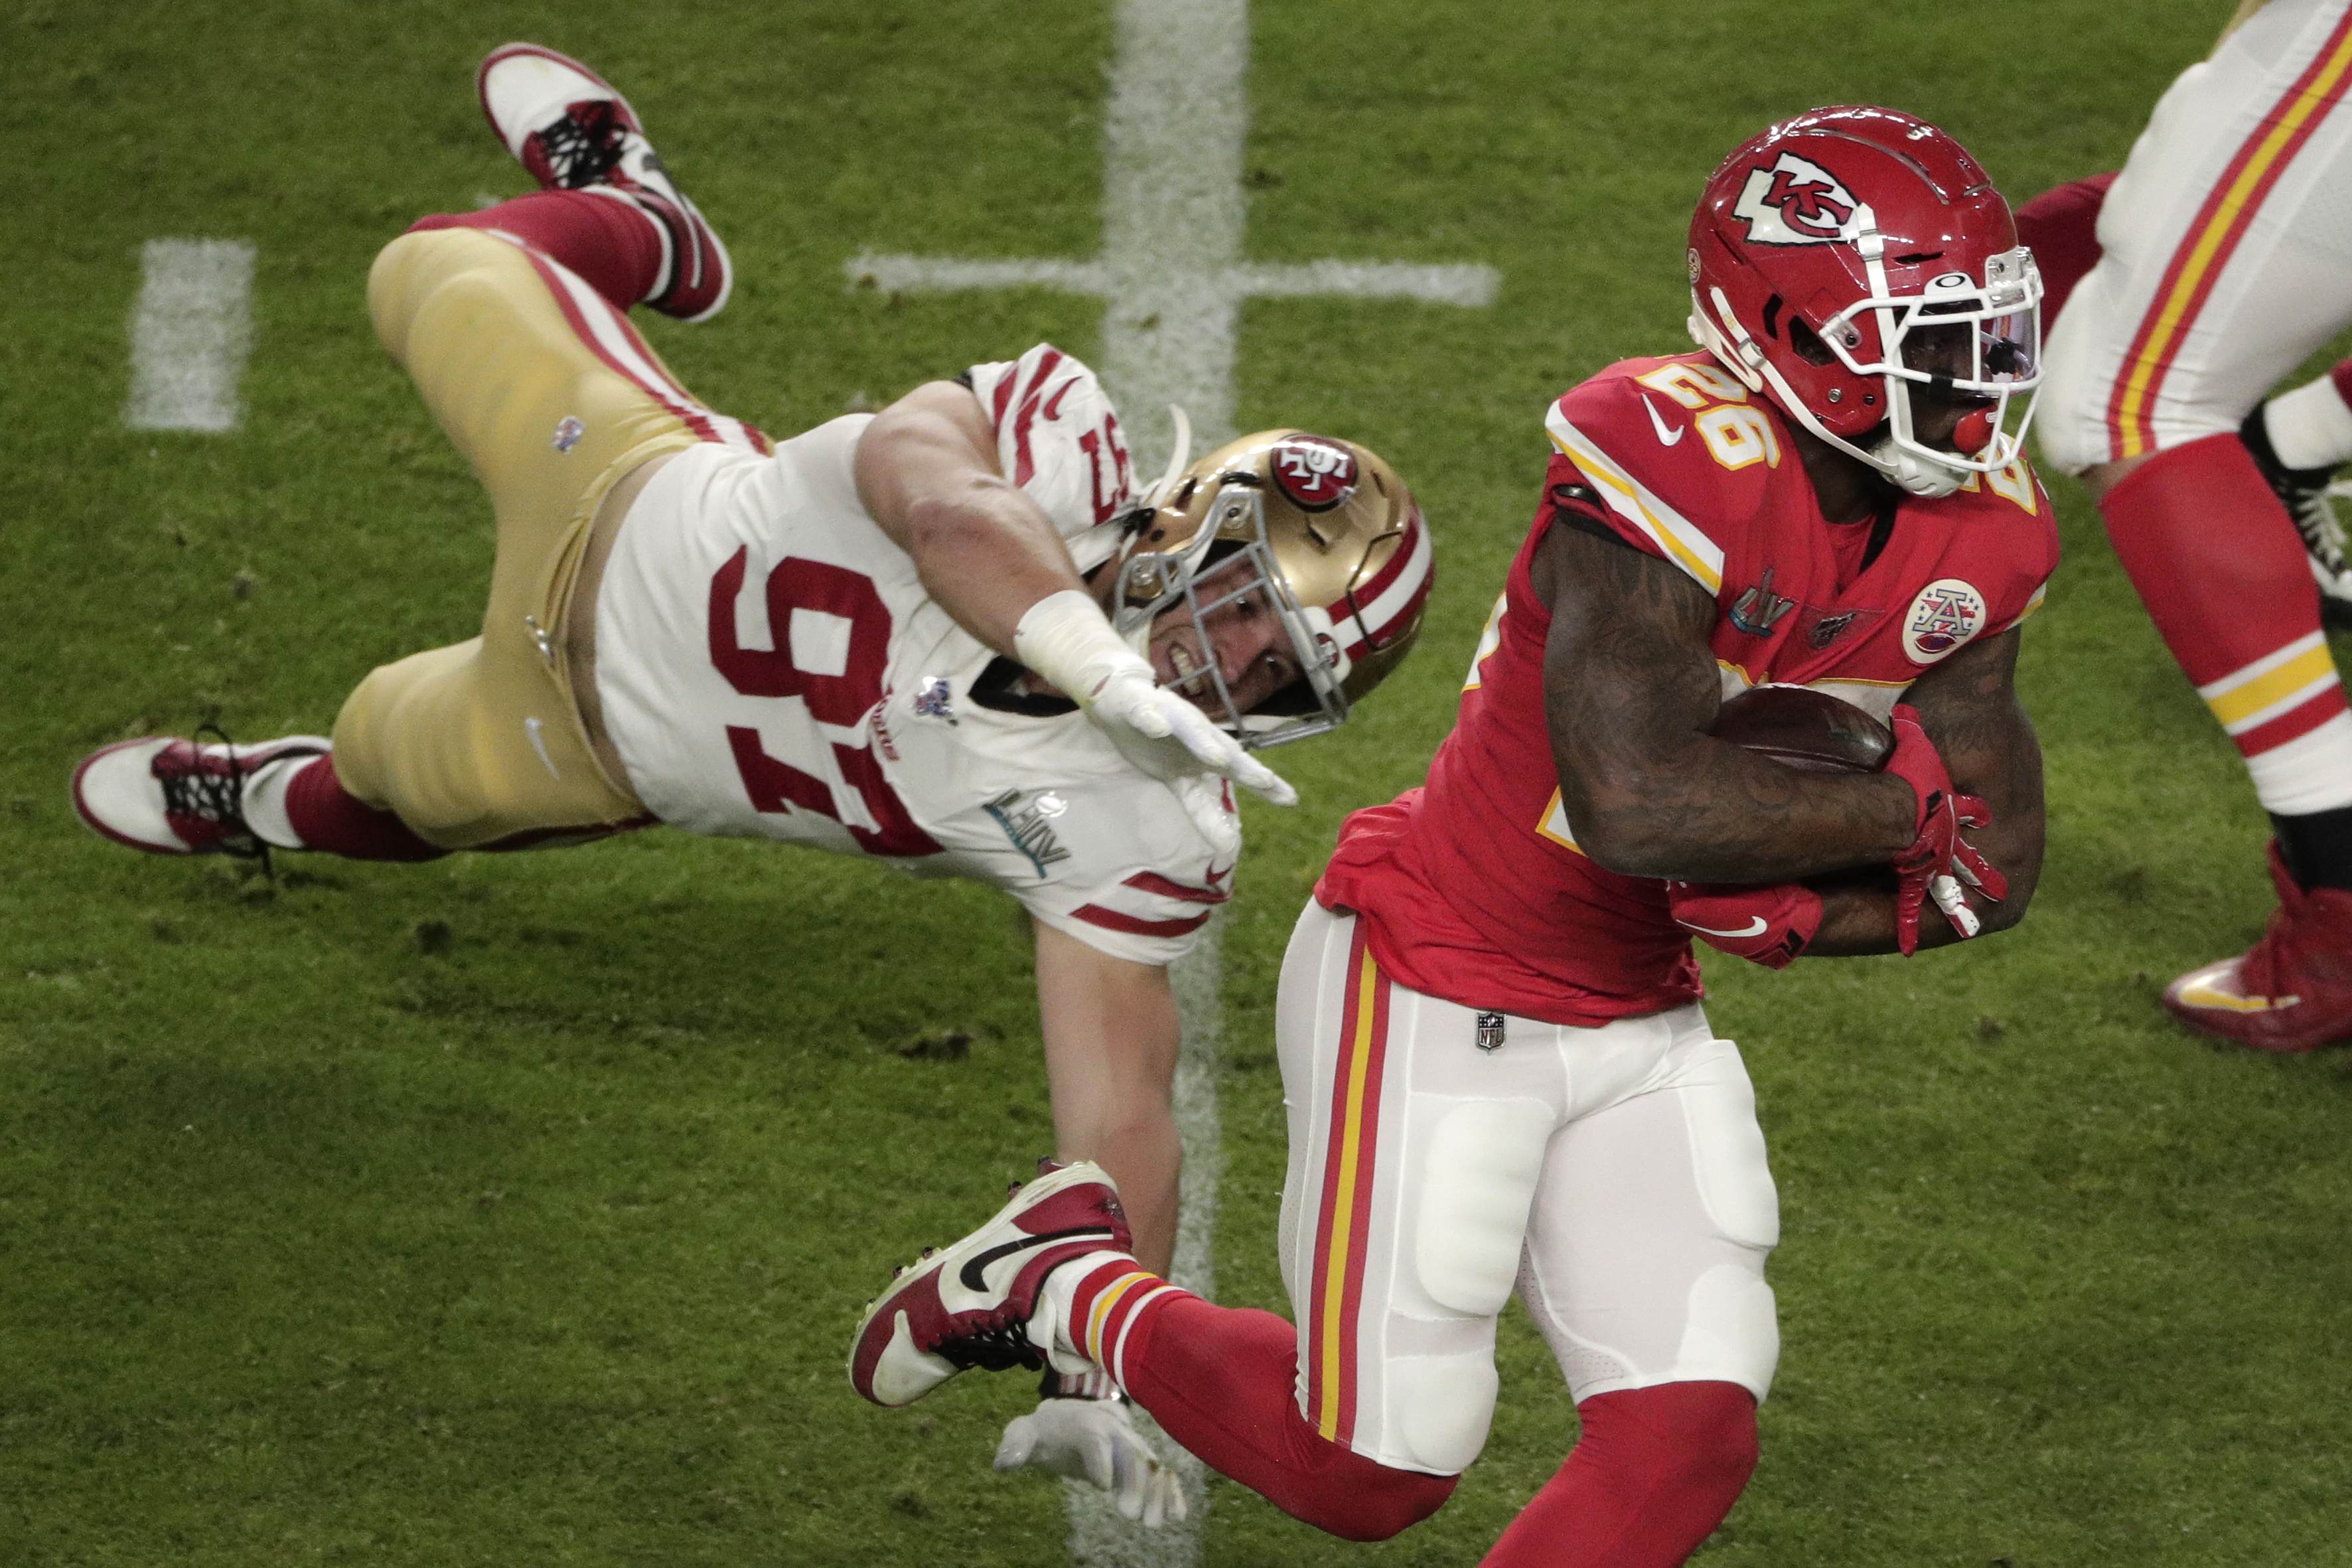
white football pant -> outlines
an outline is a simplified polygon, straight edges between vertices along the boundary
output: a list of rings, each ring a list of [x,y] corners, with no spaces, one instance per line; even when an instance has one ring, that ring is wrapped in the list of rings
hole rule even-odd
[[[1778,1358],[1778,1322],[1763,1265],[1778,1237],[1777,1199],[1748,1077],[1735,1045],[1714,1037],[1698,1005],[1587,1030],[1505,1015],[1482,1014],[1392,983],[1360,942],[1358,919],[1309,904],[1296,926],[1281,975],[1276,1030],[1291,1141],[1280,1231],[1283,1271],[1298,1330],[1300,1409],[1321,1434],[1389,1467],[1458,1474],[1483,1448],[1498,1385],[1493,1362],[1496,1318],[1515,1287],[1558,1358],[1575,1398],[1676,1381],[1728,1380],[1764,1398]]]

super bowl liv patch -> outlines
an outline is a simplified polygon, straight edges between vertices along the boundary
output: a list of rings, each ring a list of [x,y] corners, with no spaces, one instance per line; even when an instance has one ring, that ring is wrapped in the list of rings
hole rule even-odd
[[[1067,804],[1049,791],[1031,800],[1020,789],[1007,789],[983,805],[1012,841],[1030,861],[1038,877],[1044,879],[1048,866],[1069,858],[1071,852],[1061,846],[1047,817],[1060,815]]]

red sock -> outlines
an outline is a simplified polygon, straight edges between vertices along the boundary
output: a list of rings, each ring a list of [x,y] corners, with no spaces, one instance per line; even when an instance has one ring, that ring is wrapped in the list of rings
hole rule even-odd
[[[416,862],[436,859],[447,852],[421,840],[393,812],[369,807],[342,788],[330,756],[317,758],[296,773],[287,787],[285,804],[288,820],[307,848],[360,861]]]
[[[1745,1487],[1758,1458],[1756,1404],[1747,1388],[1726,1382],[1690,1382],[1598,1395],[1579,1405],[1583,1434],[1560,1470],[1539,1490],[1483,1561],[1482,1568],[1676,1568],[1721,1522]]]
[[[2045,327],[2055,320],[2077,282],[2102,258],[2103,249],[2096,234],[2096,223],[2108,190],[2117,174],[2113,172],[2062,184],[2034,198],[2015,211],[2018,237],[2032,251],[2043,284],[2042,318]]]
[[[411,225],[411,232],[462,227],[503,232],[551,257],[586,281],[617,308],[625,311],[650,295],[659,279],[665,256],[663,233],[654,219],[626,201],[590,192],[556,190],[533,193],[472,214],[430,215]]]
[[[1096,1322],[1094,1338],[1128,1393],[1180,1444],[1218,1471],[1253,1489],[1294,1517],[1346,1540],[1384,1541],[1433,1513],[1452,1493],[1458,1478],[1390,1469],[1319,1436],[1300,1415],[1295,1394],[1297,1332],[1288,1322],[1261,1310],[1220,1308],[1130,1268],[1099,1270],[1077,1288],[1072,1317],[1079,1324],[1094,1320],[1097,1296],[1113,1298]]]
[[[2306,735],[2347,708],[2321,634],[2319,607],[2301,537],[2235,434],[2220,434],[2157,453],[2123,478],[2099,502],[2114,548],[2166,643],[2238,747],[2250,758]],[[2302,646],[2273,668],[2257,668],[2297,644]]]

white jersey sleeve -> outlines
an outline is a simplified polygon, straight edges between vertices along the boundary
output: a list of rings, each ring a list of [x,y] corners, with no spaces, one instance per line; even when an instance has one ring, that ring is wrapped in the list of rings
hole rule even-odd
[[[1008,789],[988,806],[1006,839],[1034,855],[1040,873],[1034,882],[1012,877],[1000,881],[1034,917],[1111,956],[1150,965],[1170,964],[1189,950],[1212,914],[1232,895],[1234,853],[1210,846],[1166,785],[1132,772],[1066,781],[1045,789]]]
[[[973,365],[967,373],[995,429],[1001,472],[1034,499],[1052,519],[1083,572],[1108,559],[1118,543],[1111,524],[1131,507],[1134,489],[1132,465],[1115,412],[1098,378],[1085,363],[1048,344],[1038,344],[1015,361]]]

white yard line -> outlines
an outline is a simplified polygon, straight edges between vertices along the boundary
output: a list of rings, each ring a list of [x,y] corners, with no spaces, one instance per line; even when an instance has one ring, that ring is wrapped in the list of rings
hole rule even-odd
[[[221,433],[234,430],[242,419],[239,388],[251,342],[251,300],[255,247],[236,241],[163,239],[148,241],[142,251],[143,283],[131,325],[132,386],[121,418],[131,428]]]
[[[849,284],[906,293],[1041,286],[1104,298],[1102,373],[1121,413],[1139,476],[1157,477],[1173,441],[1167,404],[1182,404],[1192,422],[1196,456],[1233,438],[1235,336],[1241,303],[1252,297],[1349,296],[1475,307],[1492,304],[1499,280],[1493,267],[1328,260],[1291,267],[1242,261],[1245,205],[1242,179],[1246,127],[1247,0],[1115,0],[1115,58],[1105,120],[1104,249],[1097,259],[973,259],[862,253],[846,264]],[[1213,1297],[1213,1240],[1221,1155],[1216,1080],[1223,1037],[1219,919],[1173,973],[1185,1034],[1174,1099],[1186,1154],[1172,1278],[1204,1297]],[[1207,1511],[1201,1463],[1177,1451],[1192,1513],[1186,1523],[1150,1532],[1119,1518],[1108,1494],[1078,1482],[1068,1486],[1072,1557],[1080,1568],[1194,1568]]]

